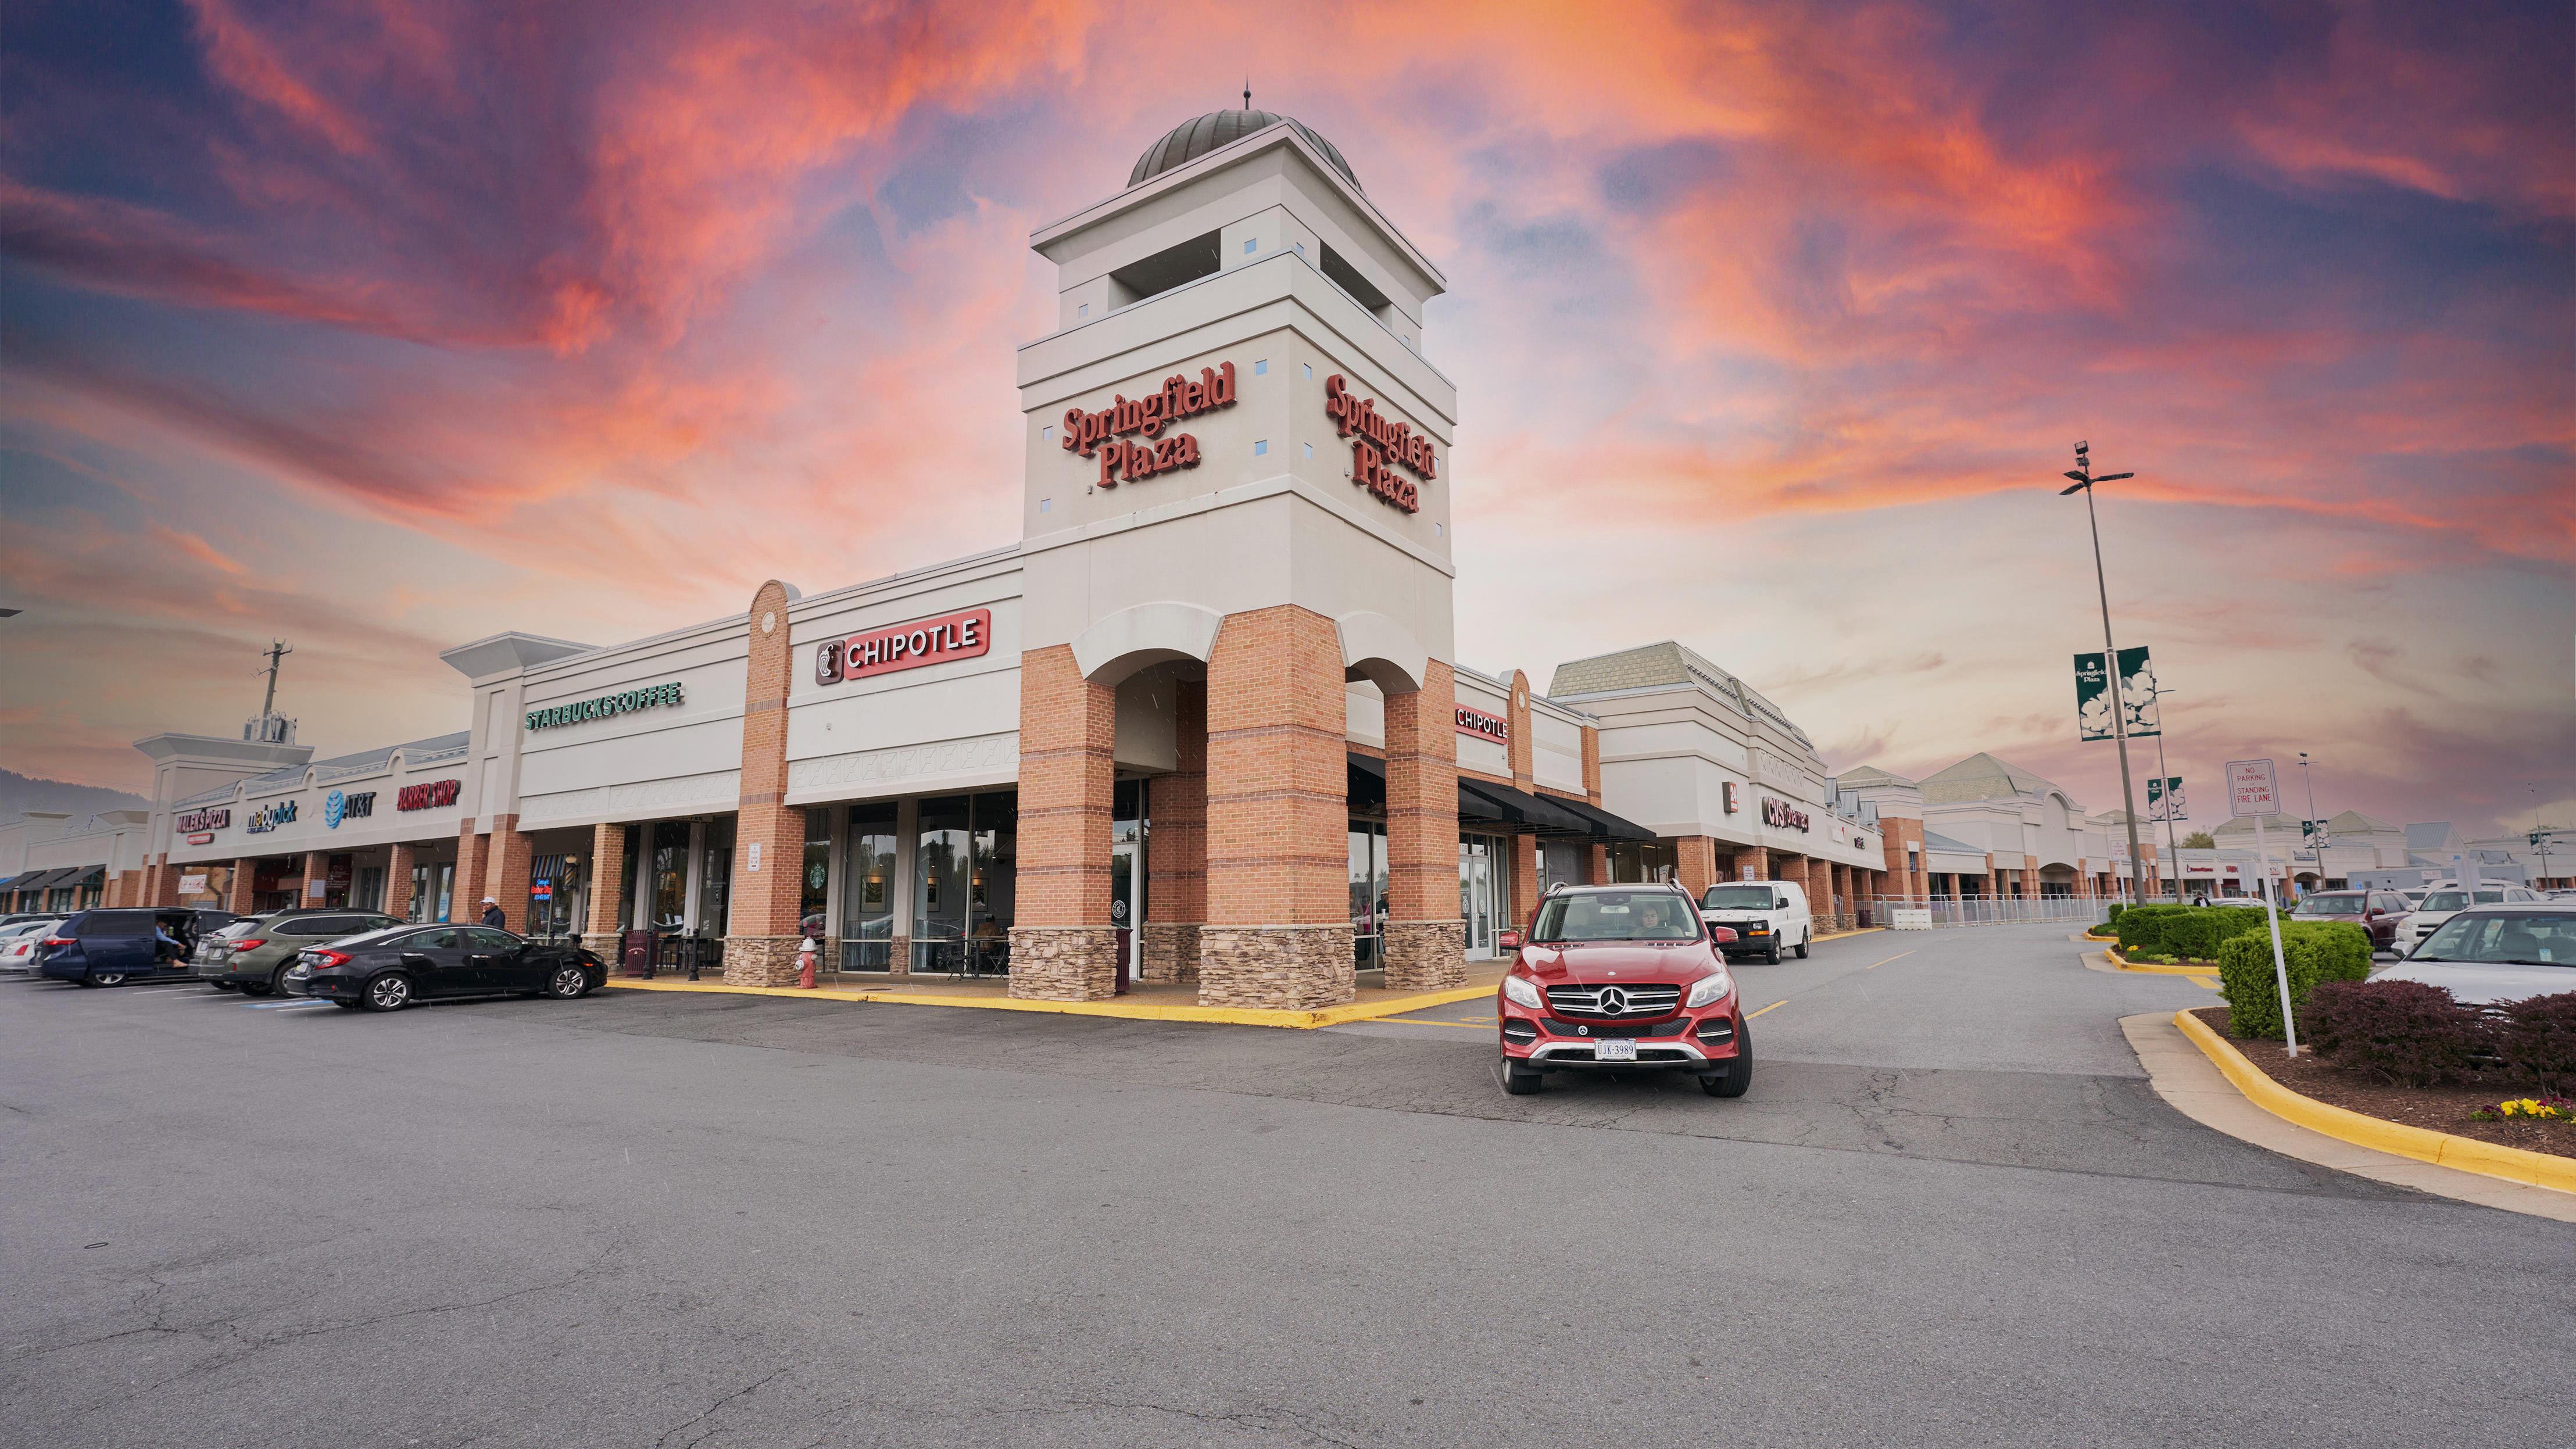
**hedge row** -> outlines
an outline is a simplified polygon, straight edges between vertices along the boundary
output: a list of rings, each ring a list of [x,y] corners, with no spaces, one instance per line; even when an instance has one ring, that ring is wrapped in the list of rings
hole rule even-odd
[[[2365,928],[2345,922],[2282,922],[2281,929],[2283,961],[2287,971],[2293,1012],[2299,1011],[2311,992],[2325,982],[2364,982],[2372,961],[2371,938]],[[2217,950],[2222,993],[2229,1008],[2231,1032],[2240,1037],[2282,1038],[2284,1034],[2270,936],[2256,913],[2256,929],[2227,939]]]
[[[2264,930],[2264,912],[2259,908],[2171,905],[2137,905],[2122,912],[2115,921],[2122,953],[2160,954],[2183,959],[2211,961],[2220,959],[2220,948],[2223,942],[2244,932]]]
[[[2407,981],[2338,982],[2319,984],[2300,1015],[2302,1033],[2330,1063],[2393,1083],[2419,1087],[2454,1081],[2489,1081],[2556,1095],[2576,1093],[2576,992],[2527,998],[2484,1011],[2458,1006],[2445,988]]]

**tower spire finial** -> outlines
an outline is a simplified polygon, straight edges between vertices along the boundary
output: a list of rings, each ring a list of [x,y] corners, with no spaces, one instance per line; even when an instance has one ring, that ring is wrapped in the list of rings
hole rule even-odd
[[[1251,91],[1247,74],[1243,91],[1244,109],[1248,111],[1251,107]]]

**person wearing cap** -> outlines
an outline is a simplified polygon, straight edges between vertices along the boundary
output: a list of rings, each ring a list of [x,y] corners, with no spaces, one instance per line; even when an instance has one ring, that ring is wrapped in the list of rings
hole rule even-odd
[[[479,922],[484,926],[499,929],[506,929],[505,916],[495,897],[487,896],[482,899],[483,910]]]

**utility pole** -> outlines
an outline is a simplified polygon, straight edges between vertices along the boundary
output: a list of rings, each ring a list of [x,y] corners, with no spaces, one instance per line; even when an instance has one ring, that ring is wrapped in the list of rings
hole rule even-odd
[[[273,715],[281,657],[293,651],[280,640],[273,640],[272,648],[263,655],[269,661],[265,671],[267,678],[266,694],[262,712],[263,720]]]
[[[2157,748],[2165,822],[2168,828],[2168,867],[2171,871],[2172,892],[2174,900],[2178,905],[2183,897],[2179,875],[2178,844],[2176,840],[2171,777],[2166,762],[2161,724],[2161,701],[2163,692],[2159,686],[2155,696],[2158,707],[2158,719]]]
[[[2096,477],[2090,473],[2088,441],[2075,444],[2076,468],[2062,474],[2073,481],[2059,496],[2080,492],[2085,495],[2097,574],[2097,586],[2104,625],[2106,677],[2108,681],[2123,790],[2123,805],[2131,867],[2132,902],[2145,901],[2133,784],[2127,749],[2126,708],[2118,655],[2113,639],[2093,492],[2095,484],[2134,477],[2133,471]]]

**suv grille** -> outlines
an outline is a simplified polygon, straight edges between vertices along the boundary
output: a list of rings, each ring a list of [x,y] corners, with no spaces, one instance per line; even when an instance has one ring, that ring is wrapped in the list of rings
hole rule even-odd
[[[1573,986],[1551,987],[1546,991],[1553,1010],[1564,1015],[1616,1020],[1666,1016],[1677,1009],[1683,992],[1679,985],[1664,983],[1632,985]]]
[[[1680,1035],[1691,1025],[1687,1017],[1675,1017],[1668,1020],[1639,1022],[1632,1025],[1623,1020],[1614,1028],[1606,1018],[1584,1021],[1549,1019],[1546,1024],[1549,1031],[1555,1035],[1579,1038],[1596,1034],[1647,1038]]]

